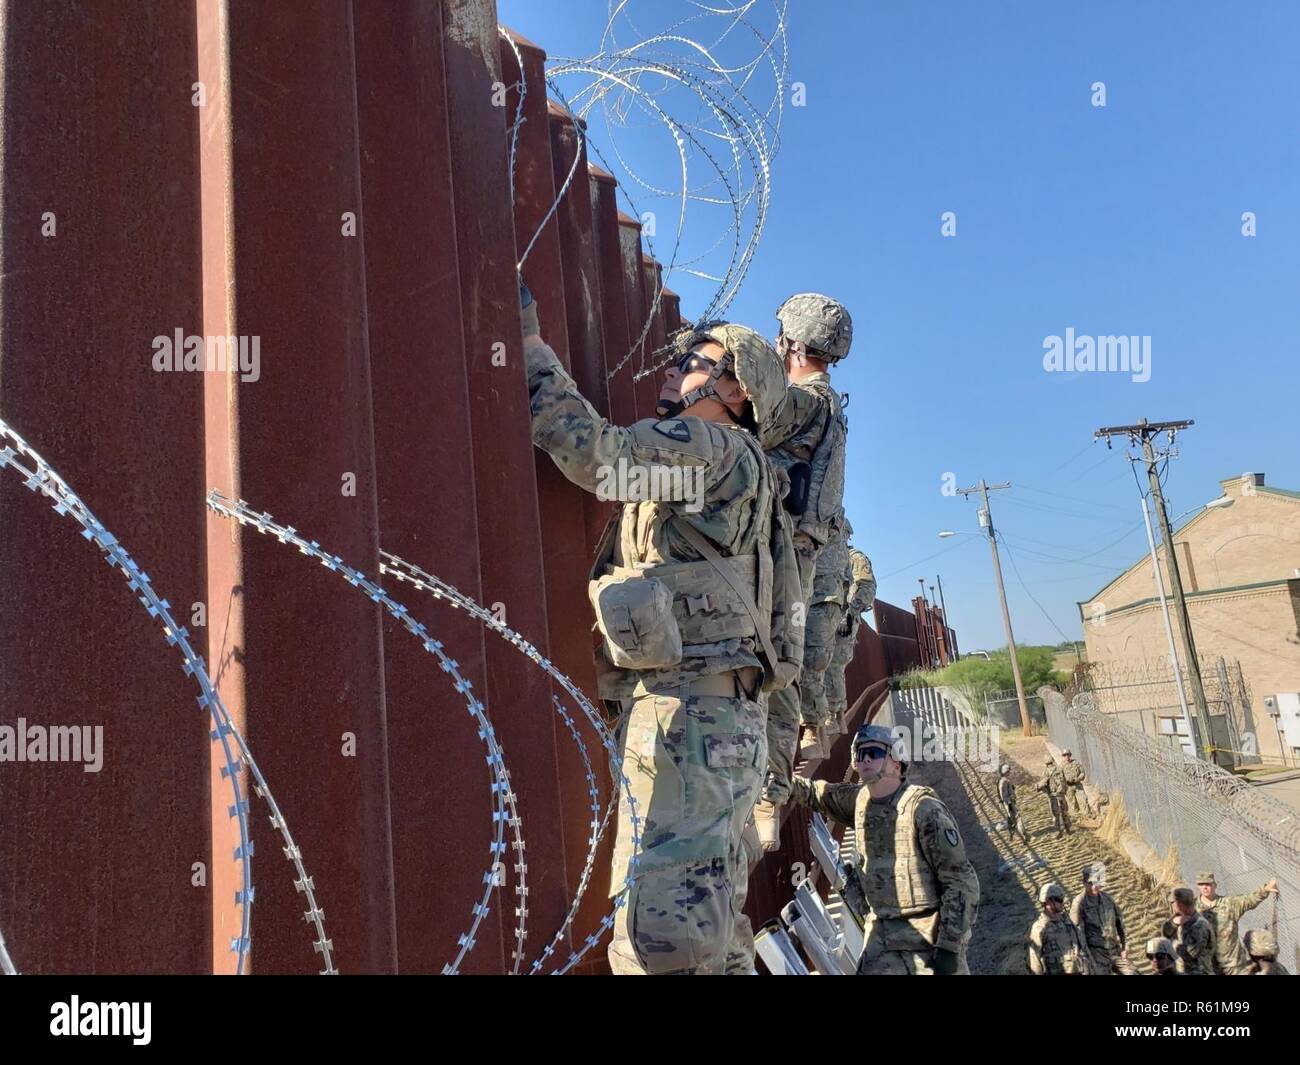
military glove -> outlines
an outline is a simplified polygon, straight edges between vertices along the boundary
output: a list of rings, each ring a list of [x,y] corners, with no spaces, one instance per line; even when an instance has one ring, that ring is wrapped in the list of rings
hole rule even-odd
[[[540,335],[540,329],[536,302],[528,288],[521,281],[520,286],[521,319],[522,333],[523,338]]]
[[[837,635],[841,637],[846,637],[850,635],[852,630],[852,620],[853,616],[852,612],[846,612],[840,625],[837,630]]]
[[[936,949],[930,963],[931,968],[934,975],[957,975],[958,963],[958,954],[954,951],[943,949]]]

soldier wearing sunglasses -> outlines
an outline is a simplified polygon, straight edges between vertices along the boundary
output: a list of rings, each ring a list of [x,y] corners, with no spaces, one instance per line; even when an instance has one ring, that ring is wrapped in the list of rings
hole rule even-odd
[[[781,507],[781,485],[758,440],[757,431],[771,415],[787,388],[782,365],[772,347],[752,329],[721,322],[699,324],[676,339],[680,360],[666,372],[656,417],[625,427],[612,425],[588,403],[554,353],[542,340],[536,304],[524,290],[521,311],[534,441],[575,485],[598,493],[612,468],[643,475],[690,471],[702,489],[695,498],[646,498],[631,486],[652,482],[650,477],[613,478],[623,505],[600,541],[588,591],[603,642],[597,662],[599,693],[618,720],[623,776],[610,893],[628,895],[617,909],[608,957],[615,975],[748,974],[753,970],[753,933],[743,909],[748,877],[743,832],[762,785],[767,759],[764,727],[766,694],[792,681],[803,656],[802,620],[792,616],[801,591],[788,518]]]
[[[904,743],[885,725],[863,725],[854,736],[854,761],[860,782],[839,784],[793,776],[791,798],[853,829],[859,863],[857,878],[873,916],[857,971],[859,975],[967,975],[966,952],[977,913],[980,890],[974,867],[967,858],[961,836],[948,809],[931,788],[907,783],[908,754]]]

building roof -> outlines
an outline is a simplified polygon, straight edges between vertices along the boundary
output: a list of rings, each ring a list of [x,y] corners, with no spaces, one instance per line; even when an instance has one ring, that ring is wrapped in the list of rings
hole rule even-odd
[[[1246,473],[1219,481],[1224,494],[1240,499],[1257,493],[1300,501],[1300,492],[1266,486],[1263,473]],[[1097,600],[1119,583],[1140,569],[1150,565],[1149,552],[1143,552],[1136,560],[1091,596],[1077,603],[1082,618],[1084,606]],[[1175,537],[1190,529],[1213,513],[1209,508],[1203,508],[1173,529]],[[1157,554],[1163,558],[1164,544],[1157,544]],[[1134,606],[1137,602],[1123,605]],[[1154,528],[1155,520],[1154,513],[1152,519]]]

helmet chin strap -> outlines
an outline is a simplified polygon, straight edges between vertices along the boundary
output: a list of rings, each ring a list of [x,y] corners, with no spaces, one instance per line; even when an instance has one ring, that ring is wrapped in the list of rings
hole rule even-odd
[[[717,390],[717,385],[723,374],[729,371],[733,364],[733,357],[729,353],[715,364],[705,384],[683,395],[677,400],[672,402],[661,400],[656,404],[656,412],[661,419],[677,417],[684,410],[703,399],[712,398],[717,400],[732,421],[738,424],[744,424],[730,409]]]

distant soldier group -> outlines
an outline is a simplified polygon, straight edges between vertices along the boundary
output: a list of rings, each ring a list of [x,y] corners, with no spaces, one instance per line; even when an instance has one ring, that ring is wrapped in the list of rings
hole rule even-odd
[[[1144,952],[1158,975],[1290,975],[1277,961],[1278,945],[1273,933],[1264,929],[1247,932],[1243,943],[1238,932],[1238,919],[1278,889],[1274,879],[1250,894],[1218,897],[1214,873],[1199,874],[1200,897],[1189,887],[1177,887],[1171,894],[1171,916],[1162,929],[1163,935],[1147,940]],[[1084,888],[1066,914],[1066,892],[1060,884],[1048,883],[1039,890],[1040,915],[1029,930],[1028,957],[1030,972],[1041,975],[1138,975],[1137,969],[1128,958],[1125,929],[1118,906],[1104,889],[1105,864],[1096,861],[1082,868]]]

